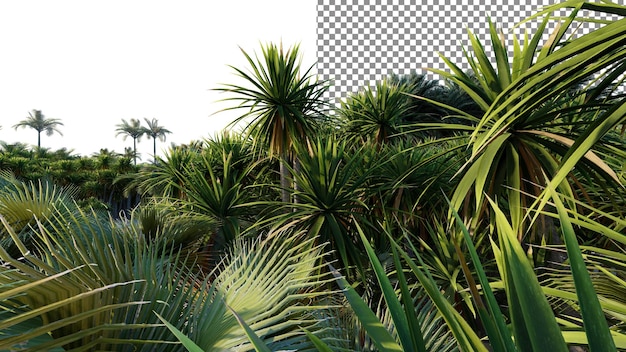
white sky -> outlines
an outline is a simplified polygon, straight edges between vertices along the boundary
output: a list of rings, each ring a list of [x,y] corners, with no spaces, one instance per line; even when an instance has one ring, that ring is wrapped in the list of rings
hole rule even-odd
[[[209,116],[228,105],[216,102],[225,96],[211,90],[223,83],[241,83],[228,66],[247,67],[239,46],[249,53],[260,52],[260,43],[281,42],[287,47],[299,42],[304,56],[304,66],[308,67],[316,62],[316,0],[229,0],[225,1],[193,0],[164,1],[156,0],[17,0],[0,2],[0,140],[10,143],[21,142],[36,145],[36,132],[31,129],[15,129],[11,127],[25,118],[32,109],[40,109],[47,118],[60,118],[65,125],[60,127],[63,135],[42,136],[42,147],[73,149],[76,154],[89,155],[103,148],[123,152],[125,146],[132,146],[132,138],[115,137],[115,125],[130,118],[157,118],[160,124],[172,131],[165,143],[157,141],[157,150],[167,149],[171,142],[180,144],[210,136],[224,128],[235,116],[231,111]],[[152,140],[145,138],[137,145],[144,161],[151,160]]]

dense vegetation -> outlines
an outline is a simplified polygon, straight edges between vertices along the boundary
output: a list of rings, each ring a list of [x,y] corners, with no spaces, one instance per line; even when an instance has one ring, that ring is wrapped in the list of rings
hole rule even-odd
[[[258,56],[243,52],[251,67],[234,69],[238,82],[219,88],[243,115],[232,124],[245,127],[241,132],[226,132],[199,142],[170,148],[164,157],[135,167],[133,149],[120,156],[105,151],[88,158],[3,144],[0,180],[0,351],[211,351],[215,350],[428,351],[564,351],[576,347],[593,351],[626,350],[626,104],[624,83],[626,63],[626,6],[570,0],[537,14],[541,30],[513,43],[511,58],[504,36],[489,22],[494,58],[486,57],[483,44],[470,33],[472,48],[466,52],[472,71],[464,72],[446,58],[450,71],[440,71],[442,82],[429,81],[424,75],[392,76],[345,99],[337,109],[322,99],[328,85],[300,66],[298,48],[266,44]],[[615,18],[587,35],[570,35],[569,31],[589,13],[613,14]],[[551,12],[564,6],[572,12],[553,33],[544,33]],[[118,133],[136,139],[142,130],[138,119],[118,125]],[[158,139],[164,128],[146,119]]]

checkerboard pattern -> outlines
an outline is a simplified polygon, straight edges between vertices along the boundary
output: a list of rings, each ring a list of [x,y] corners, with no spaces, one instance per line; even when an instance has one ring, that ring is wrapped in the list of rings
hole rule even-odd
[[[424,69],[429,68],[448,70],[438,52],[466,71],[469,68],[463,55],[462,47],[470,50],[467,28],[476,34],[490,55],[490,42],[487,18],[491,19],[511,39],[512,35],[506,33],[516,24],[535,13],[544,6],[554,2],[554,0],[526,0],[524,4],[516,4],[512,1],[490,0],[318,0],[317,11],[317,67],[320,78],[334,81],[327,96],[336,100],[384,78],[391,73],[408,74],[413,71],[426,74],[433,79],[440,78]],[[518,36],[526,29],[530,35],[539,27],[539,21],[532,21],[521,26],[514,31]],[[583,22],[576,34],[587,33],[598,25]],[[546,32],[550,33],[556,24],[554,20]],[[554,15],[565,16],[570,12],[564,11]],[[580,15],[587,16],[592,15],[581,10]]]

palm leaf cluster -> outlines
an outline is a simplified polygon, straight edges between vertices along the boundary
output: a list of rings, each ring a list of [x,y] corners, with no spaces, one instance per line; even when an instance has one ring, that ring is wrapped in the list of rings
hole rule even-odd
[[[259,330],[266,325],[266,340],[277,346],[294,346],[304,350],[308,343],[299,328],[304,326],[323,339],[332,325],[323,305],[304,305],[312,300],[322,300],[327,293],[318,290],[318,285],[326,281],[323,274],[314,274],[320,264],[318,258],[324,254],[322,245],[314,246],[310,240],[300,242],[302,247],[292,247],[289,235],[277,233],[269,237],[274,240],[238,241],[219,264],[209,274],[199,268],[200,258],[196,249],[204,227],[185,227],[180,217],[163,223],[163,214],[156,219],[144,211],[123,222],[114,221],[97,214],[65,207],[64,211],[52,210],[48,227],[39,221],[31,228],[37,239],[31,244],[39,251],[30,251],[14,228],[2,217],[5,231],[19,250],[19,255],[10,255],[5,249],[1,250],[3,297],[3,331],[14,331],[0,338],[0,346],[14,348],[41,340],[40,349],[64,348],[78,350],[184,350],[160,321],[155,312],[191,336],[204,348],[230,349],[235,348],[245,350],[247,341],[239,326],[228,309],[232,308]],[[264,277],[266,281],[246,280],[246,277]],[[325,323],[313,318],[325,316]]]

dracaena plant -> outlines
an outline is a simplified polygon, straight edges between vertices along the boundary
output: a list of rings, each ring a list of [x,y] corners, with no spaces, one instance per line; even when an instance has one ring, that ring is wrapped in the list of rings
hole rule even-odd
[[[408,241],[395,241],[390,237],[392,246],[391,255],[396,270],[397,282],[393,283],[379,258],[363,233],[359,231],[393,324],[393,333],[383,319],[375,314],[367,303],[337,271],[333,270],[346,297],[373,344],[384,350],[426,351],[425,330],[420,329],[412,308],[410,289],[412,280],[417,280],[439,312],[461,350],[485,351],[489,348],[498,351],[543,351],[547,348],[557,351],[567,351],[570,345],[585,345],[592,351],[612,351],[626,348],[626,336],[623,331],[625,306],[622,299],[617,297],[626,287],[623,277],[622,252],[603,249],[580,247],[577,241],[577,233],[581,228],[592,229],[599,236],[612,231],[588,218],[579,216],[563,202],[564,196],[550,188],[551,203],[556,211],[548,215],[558,219],[565,244],[569,265],[548,281],[540,281],[517,237],[516,226],[510,222],[510,216],[494,202],[488,199],[496,218],[491,244],[499,274],[485,272],[483,257],[476,251],[475,240],[458,214],[453,211],[462,240],[452,245],[458,254],[464,246],[466,255],[460,257],[460,265],[468,283],[467,289],[484,330],[472,329],[469,321],[460,315],[441,291],[433,276],[432,268],[423,263],[424,254]],[[563,314],[554,304],[565,302],[571,308]],[[504,290],[506,303],[496,297],[495,292]],[[577,231],[574,225],[582,225]]]
[[[368,190],[368,177],[371,172],[362,170],[363,161],[359,152],[350,152],[346,142],[331,138],[318,138],[309,149],[298,149],[298,158],[301,166],[298,174],[292,169],[294,180],[299,189],[289,189],[289,192],[297,195],[298,203],[270,202],[258,202],[274,209],[260,223],[266,223],[276,228],[290,228],[304,230],[318,241],[329,243],[329,247],[335,252],[334,256],[340,261],[338,265],[352,273],[363,271],[362,247],[358,243],[354,235],[355,222],[366,222],[369,211],[363,200]]]
[[[522,42],[513,37],[513,58],[509,57],[503,34],[499,33],[495,25],[489,22],[495,65],[489,59],[482,44],[474,34],[469,33],[473,54],[465,50],[473,75],[468,75],[452,62],[444,58],[452,72],[434,70],[464,89],[485,111],[480,119],[457,110],[458,114],[472,121],[476,125],[450,124],[438,124],[439,128],[466,131],[469,136],[467,147],[470,154],[467,161],[459,171],[457,187],[452,197],[454,209],[464,208],[469,217],[473,208],[488,211],[485,195],[490,195],[499,202],[505,199],[512,216],[518,219],[521,215],[521,209],[530,205],[530,199],[523,194],[542,194],[542,186],[551,183],[567,196],[584,195],[584,178],[595,180],[607,190],[619,184],[618,176],[599,155],[611,152],[612,145],[604,138],[608,132],[623,123],[626,110],[626,100],[611,98],[612,90],[621,83],[620,75],[626,66],[626,50],[623,45],[626,35],[625,6],[608,2],[601,5],[584,1],[572,0],[550,6],[538,15],[546,15],[533,37],[524,36]],[[564,33],[578,21],[592,21],[579,15],[582,8],[599,14],[616,14],[617,19],[604,21],[601,27],[587,34],[576,37],[566,37]],[[540,41],[555,10],[570,9],[570,13],[541,47]],[[475,216],[474,221],[485,217]],[[433,128],[432,124],[421,128]]]
[[[376,87],[368,87],[361,91],[353,94],[341,103],[341,107],[338,111],[341,117],[342,129],[347,133],[348,139],[359,144],[369,141],[380,147],[380,146],[398,138],[403,126],[404,119],[408,112],[410,107],[406,94],[410,91],[410,86],[405,83],[395,83],[388,79],[377,82]]]
[[[282,45],[270,43],[261,47],[261,56],[253,56],[241,50],[249,65],[249,70],[232,67],[243,83],[237,84],[226,84],[217,90],[231,95],[225,99],[239,104],[225,110],[242,109],[247,110],[229,125],[245,124],[244,135],[251,138],[255,147],[264,147],[271,157],[278,156],[280,163],[280,175],[282,190],[282,200],[288,203],[290,196],[287,192],[289,179],[286,167],[292,160],[294,148],[299,144],[304,144],[318,130],[317,126],[325,114],[327,107],[322,95],[329,89],[326,82],[318,80],[312,72],[313,67],[304,70],[301,65],[301,56],[299,44],[284,50]]]

